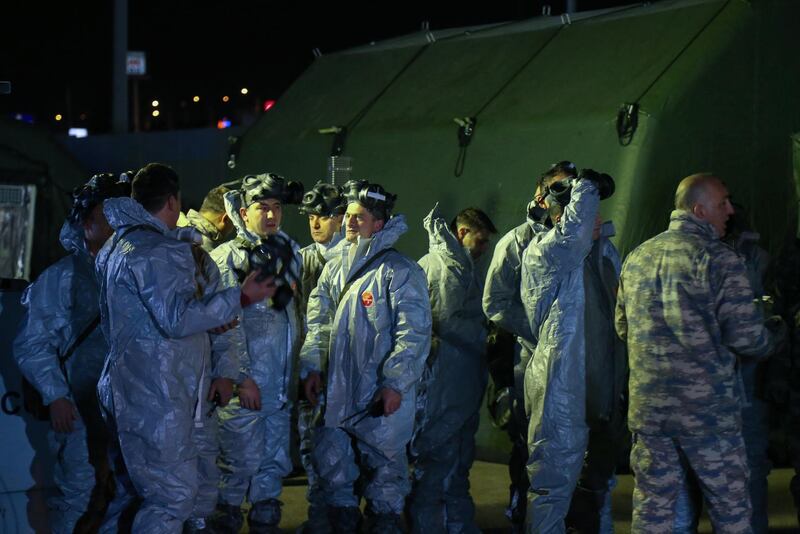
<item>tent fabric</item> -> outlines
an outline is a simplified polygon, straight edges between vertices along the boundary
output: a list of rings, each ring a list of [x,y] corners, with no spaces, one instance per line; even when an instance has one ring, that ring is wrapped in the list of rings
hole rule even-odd
[[[698,170],[716,172],[727,182],[735,199],[771,209],[754,209],[754,222],[771,248],[795,210],[795,193],[787,171],[789,166],[788,135],[800,129],[800,104],[792,99],[800,85],[791,36],[800,30],[800,4],[787,0],[678,0],[557,17],[544,17],[507,24],[417,34],[320,57],[240,140],[239,157],[231,179],[246,173],[272,171],[310,184],[324,176],[333,138],[319,133],[318,129],[351,124],[342,155],[354,158],[353,175],[376,181],[399,195],[396,210],[421,222],[427,205],[438,200],[445,211],[454,212],[467,205],[483,206],[501,230],[518,224],[535,186],[535,178],[553,162],[565,159],[609,173],[617,179],[617,193],[601,207],[604,217],[613,219],[619,231],[615,242],[623,254],[666,227],[677,181]],[[477,125],[460,178],[453,175],[459,148],[455,118],[477,115]],[[631,102],[639,103],[638,126],[628,147],[620,144],[615,124],[620,105]],[[421,225],[414,225],[399,247],[413,256],[424,254],[425,236]],[[288,232],[305,235],[301,219],[287,217]]]
[[[792,163],[793,177],[795,188],[796,198],[800,200],[800,133],[792,135]],[[800,209],[798,209],[798,216],[796,229],[796,237],[800,240]]]

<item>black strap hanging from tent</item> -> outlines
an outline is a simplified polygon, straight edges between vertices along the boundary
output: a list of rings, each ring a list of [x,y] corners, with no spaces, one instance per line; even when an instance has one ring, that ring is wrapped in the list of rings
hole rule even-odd
[[[330,156],[341,156],[344,150],[348,134],[350,133],[367,114],[372,107],[383,97],[390,88],[430,46],[430,40],[429,43],[422,46],[375,96],[344,126],[335,126],[330,128],[320,129],[318,133],[327,134],[334,134]]]
[[[463,118],[457,118],[453,120],[459,125],[458,132],[459,151],[455,166],[454,173],[455,177],[460,177],[462,175],[466,159],[467,148],[472,140],[477,120],[477,117],[467,117]]]
[[[565,26],[562,25],[526,60],[472,116],[463,118],[455,118],[454,120],[458,126],[458,135],[459,149],[454,171],[454,176],[459,177],[462,175],[465,165],[467,149],[474,134],[478,115],[486,109],[527,67],[552,41]]]
[[[627,102],[622,105],[618,111],[616,125],[619,144],[622,146],[629,146],[632,141],[638,125],[638,115],[640,108],[640,102],[646,95],[692,45],[719,16],[727,7],[732,0],[727,0],[710,18],[689,40],[667,64],[654,78],[652,81],[633,102]]]
[[[621,146],[627,146],[632,142],[634,134],[638,126],[638,115],[639,107],[638,103],[626,103],[621,106],[617,116],[616,128],[619,142]]]

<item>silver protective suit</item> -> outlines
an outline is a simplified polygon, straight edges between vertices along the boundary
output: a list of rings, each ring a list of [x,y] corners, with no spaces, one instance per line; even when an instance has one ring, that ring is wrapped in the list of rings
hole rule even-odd
[[[565,208],[560,222],[547,231],[540,229],[523,254],[521,296],[530,321],[530,328],[539,341],[525,372],[525,406],[530,418],[528,437],[529,450],[528,471],[530,482],[529,504],[526,523],[528,532],[536,533],[565,532],[564,522],[584,461],[589,434],[586,419],[586,364],[584,262],[593,247],[592,233],[599,207],[599,196],[596,185],[588,180],[579,180],[573,187],[570,201]],[[604,239],[600,246],[602,255],[610,259],[619,274],[619,259],[611,243]]]
[[[310,372],[323,373],[326,399],[324,420],[315,433],[315,445],[312,456],[328,507],[356,507],[360,501],[353,489],[360,472],[355,453],[360,454],[360,464],[371,472],[363,493],[375,514],[401,514],[410,488],[406,447],[411,439],[414,426],[416,387],[422,373],[430,347],[431,331],[431,315],[425,275],[416,263],[396,251],[388,251],[354,280],[349,279],[372,256],[391,247],[407,229],[403,215],[396,215],[387,221],[383,229],[370,238],[354,244],[344,241],[335,247],[336,257],[327,263],[308,303],[308,330],[301,354],[301,378],[305,379]],[[385,386],[402,394],[401,406],[393,415],[373,417],[365,413],[378,390]],[[347,282],[352,282],[345,295],[340,295]]]
[[[447,532],[453,533],[480,532],[474,520],[475,508],[469,493],[469,472],[475,457],[475,434],[478,427],[480,406],[488,379],[488,371],[485,358],[486,322],[481,303],[483,290],[470,254],[457,240],[440,214],[437,205],[423,221],[429,237],[429,252],[418,261],[427,277],[432,316],[432,348],[420,387],[419,408],[412,448],[415,459],[410,509],[413,531],[426,533]]]
[[[97,328],[77,347],[65,366],[66,377],[59,363],[59,354],[65,353],[82,333],[98,316],[99,287],[94,271],[94,260],[86,249],[82,228],[67,221],[61,229],[60,242],[70,254],[49,267],[25,291],[22,298],[25,313],[13,346],[13,355],[26,379],[41,393],[44,404],[48,405],[59,398],[66,398],[76,406],[79,416],[71,433],[56,433],[51,429],[48,436],[49,449],[56,458],[54,478],[58,493],[48,501],[51,528],[53,533],[72,533],[79,519],[87,510],[95,483],[95,464],[98,460],[105,463],[107,436],[97,401],[96,390],[107,348],[101,329]]]
[[[199,244],[206,252],[210,252],[224,241],[224,236],[222,236],[217,228],[197,211],[191,208],[185,215],[185,220],[180,221],[186,223],[186,225],[196,229],[199,233],[202,240]]]
[[[203,373],[200,398],[200,418],[196,418],[194,437],[198,455],[198,488],[190,522],[193,527],[201,528],[214,511],[218,501],[220,472],[217,463],[220,447],[218,423],[215,411],[217,407],[208,397],[212,381],[218,378],[226,378],[235,382],[239,376],[238,354],[232,349],[229,336],[210,334],[211,351],[204,353],[204,369],[211,370]],[[219,269],[206,250],[208,242],[205,238],[200,239],[202,232],[195,232],[190,236],[178,235],[180,239],[189,241],[193,243],[192,251],[197,269],[196,275],[198,286],[206,299],[222,288]]]
[[[299,436],[299,449],[301,462],[307,476],[308,486],[306,497],[309,504],[306,528],[308,532],[326,532],[330,530],[326,512],[324,498],[320,487],[318,475],[314,469],[312,460],[313,440],[313,431],[321,416],[322,410],[322,403],[315,407],[306,398],[301,398],[297,404],[297,428]],[[328,243],[322,244],[314,242],[300,250],[302,261],[302,273],[300,306],[305,335],[305,321],[308,298],[317,284],[325,265],[332,259],[334,248],[342,240],[342,232],[336,232]]]
[[[219,500],[222,504],[239,506],[246,495],[251,504],[278,498],[282,490],[282,479],[291,472],[292,466],[289,447],[291,406],[292,370],[293,357],[299,345],[300,330],[295,299],[283,310],[275,310],[267,299],[253,304],[244,309],[240,325],[221,336],[227,338],[239,361],[239,380],[250,377],[260,389],[261,411],[255,411],[242,407],[238,397],[234,397],[228,405],[218,411],[221,449],[220,464],[221,471]],[[240,201],[239,191],[232,191],[225,194],[226,210],[237,231],[236,238],[217,247],[211,254],[220,271],[223,287],[238,288],[243,278],[250,270],[248,246],[259,244],[260,238],[248,230],[239,213]],[[251,521],[273,525],[281,512],[274,502],[271,506],[254,508],[250,515]],[[291,267],[298,280],[301,262],[298,246],[292,241],[295,253],[295,262]]]
[[[512,441],[512,450],[509,461],[510,497],[506,514],[515,526],[521,527],[524,521],[528,486],[528,478],[524,471],[528,456],[527,445],[527,432],[528,422],[524,407],[524,372],[536,343],[534,335],[531,331],[520,294],[522,254],[537,230],[544,228],[529,219],[524,223],[514,228],[498,241],[487,272],[483,296],[483,309],[487,318],[504,330],[514,335],[516,339],[513,357],[513,379],[511,415],[508,431]]]
[[[211,370],[206,367],[210,344],[208,330],[229,322],[241,313],[239,288],[207,294],[198,282],[199,275],[190,244],[176,239],[166,226],[131,198],[117,198],[104,202],[104,213],[115,233],[98,255],[96,266],[101,283],[101,306],[103,331],[110,344],[108,357],[98,387],[101,404],[110,417],[133,488],[142,501],[133,523],[134,532],[179,532],[193,511],[198,485],[198,452],[195,439],[195,424],[205,416],[202,412],[203,382]]]

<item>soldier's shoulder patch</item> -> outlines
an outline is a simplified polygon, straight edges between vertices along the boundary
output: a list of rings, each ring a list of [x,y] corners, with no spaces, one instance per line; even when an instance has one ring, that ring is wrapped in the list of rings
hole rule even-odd
[[[374,298],[372,292],[368,290],[365,291],[361,293],[361,302],[363,306],[368,308],[372,306],[374,302]]]

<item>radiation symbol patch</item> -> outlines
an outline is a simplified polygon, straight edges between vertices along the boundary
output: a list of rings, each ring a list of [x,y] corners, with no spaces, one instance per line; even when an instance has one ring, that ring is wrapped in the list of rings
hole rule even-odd
[[[361,295],[361,301],[363,306],[368,308],[372,306],[374,302],[374,298],[372,292],[367,290],[368,291],[364,291]]]

